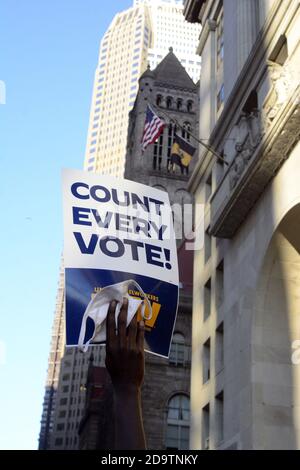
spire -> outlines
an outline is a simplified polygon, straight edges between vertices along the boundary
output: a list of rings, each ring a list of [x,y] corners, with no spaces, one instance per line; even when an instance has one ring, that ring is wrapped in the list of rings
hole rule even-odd
[[[154,78],[154,74],[150,67],[150,65],[148,62],[147,69],[142,75],[141,74],[140,80],[146,78]]]
[[[169,53],[165,57],[151,73],[153,78],[172,85],[179,86],[185,88],[196,89],[196,86],[174,53],[173,47],[169,47]]]

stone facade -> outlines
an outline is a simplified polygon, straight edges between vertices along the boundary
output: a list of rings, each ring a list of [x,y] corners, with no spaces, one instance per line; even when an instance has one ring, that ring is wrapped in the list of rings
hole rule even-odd
[[[202,58],[203,73],[200,84],[201,115],[200,120],[200,136],[207,135],[211,146],[224,156],[228,164],[224,166],[205,150],[201,149],[199,161],[189,183],[197,204],[205,205],[205,226],[197,228],[207,233],[203,250],[195,253],[194,268],[193,324],[191,402],[192,421],[191,430],[191,448],[233,449],[300,449],[300,367],[293,358],[300,335],[299,297],[300,285],[300,241],[299,234],[300,212],[299,160],[300,156],[299,135],[299,79],[300,51],[299,40],[300,6],[298,1],[290,0],[280,1],[256,0],[197,1],[187,0],[185,10],[188,20],[202,22],[198,51]],[[218,95],[218,87],[214,78],[221,70],[222,96]]]

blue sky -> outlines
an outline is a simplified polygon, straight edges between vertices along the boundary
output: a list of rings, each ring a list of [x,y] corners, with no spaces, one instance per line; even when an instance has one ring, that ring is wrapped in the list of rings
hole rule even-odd
[[[83,163],[94,74],[97,60],[99,42],[115,13],[131,6],[131,0],[116,0],[109,2],[97,0],[2,0],[0,8],[0,79],[6,85],[6,105],[0,104],[0,160],[1,180],[0,187],[1,217],[0,254],[1,258],[0,349],[0,449],[36,449],[46,373],[52,322],[54,312],[60,255],[62,248],[61,171],[62,167],[81,168]]]

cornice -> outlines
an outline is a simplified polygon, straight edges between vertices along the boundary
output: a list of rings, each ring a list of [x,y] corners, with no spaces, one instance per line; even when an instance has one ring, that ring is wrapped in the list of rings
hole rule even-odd
[[[185,91],[190,92],[194,94],[197,94],[198,92],[196,85],[195,84],[195,88],[183,87],[178,86],[170,84],[170,83],[158,81],[155,81],[154,86],[156,87],[160,87],[177,90],[181,91]]]

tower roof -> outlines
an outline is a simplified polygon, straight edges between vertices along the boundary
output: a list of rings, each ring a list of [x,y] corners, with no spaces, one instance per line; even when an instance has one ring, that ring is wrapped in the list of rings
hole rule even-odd
[[[155,78],[154,72],[150,69],[150,65],[148,64],[146,71],[142,74],[139,80],[143,79],[144,78]]]
[[[155,79],[179,87],[196,89],[196,85],[188,74],[187,72],[174,53],[172,46],[166,56],[153,71]]]

